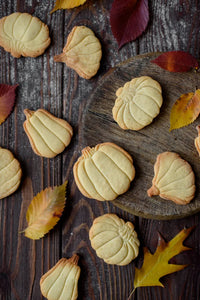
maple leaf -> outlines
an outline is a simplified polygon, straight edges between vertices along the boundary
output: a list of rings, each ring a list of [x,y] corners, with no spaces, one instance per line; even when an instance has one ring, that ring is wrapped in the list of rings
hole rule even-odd
[[[175,236],[170,242],[166,243],[163,238],[159,234],[158,244],[157,248],[154,254],[151,254],[148,249],[149,248],[144,247],[144,259],[142,267],[139,269],[135,267],[134,289],[130,296],[132,295],[136,288],[144,286],[159,286],[164,287],[162,283],[160,282],[160,278],[164,276],[184,269],[188,265],[182,265],[170,264],[168,263],[171,258],[179,254],[184,251],[191,250],[190,248],[183,246],[183,242],[193,229],[195,227],[190,227],[192,228],[184,229]]]
[[[51,229],[56,225],[60,218],[64,209],[66,197],[66,190],[67,180],[63,185],[57,186],[53,188],[49,187],[39,193],[34,197],[29,206],[27,211],[26,218],[28,223],[28,227],[24,230],[25,236],[29,238],[34,240],[39,239],[45,235]]]
[[[0,124],[2,124],[10,114],[13,108],[15,100],[15,92],[17,85],[11,86],[13,85],[0,84]]]
[[[199,116],[200,110],[200,89],[196,89],[195,93],[190,93],[181,95],[180,97],[175,103],[172,108],[170,116],[170,131],[174,129],[177,129],[188,125],[192,123]]]
[[[110,20],[112,32],[116,39],[120,48],[125,44],[133,40],[134,40],[142,34],[146,28],[149,20],[148,0],[126,0],[128,1],[120,0],[114,0],[111,8],[110,15]]]
[[[52,13],[60,9],[69,9],[74,8],[78,6],[82,5],[88,0],[56,0],[55,6],[54,7],[52,11],[50,12]]]
[[[198,69],[199,65],[198,66],[198,61],[190,54],[186,52],[182,51],[170,51],[162,54],[155,59],[151,61],[151,62],[156,64],[162,68],[171,72],[186,72],[190,70],[192,68]]]

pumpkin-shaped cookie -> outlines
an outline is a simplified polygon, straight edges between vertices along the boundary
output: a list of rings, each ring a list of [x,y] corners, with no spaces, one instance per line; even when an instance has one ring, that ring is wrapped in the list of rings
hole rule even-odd
[[[17,159],[15,159],[12,153],[8,150],[0,147],[0,199],[4,198],[10,195],[15,192],[18,188],[20,184],[22,173],[20,165]]]
[[[158,195],[164,199],[171,200],[178,204],[184,205],[188,203],[193,199],[195,192],[195,177],[192,169],[188,162],[182,159],[178,154],[171,152],[165,152],[158,155],[156,162],[154,166],[154,172],[155,174],[152,183],[152,187],[148,191],[148,196]]]
[[[34,152],[38,155],[49,158],[55,157],[57,154],[61,153],[70,142],[73,133],[72,128],[69,123],[64,120],[57,118],[45,110],[43,109],[38,109],[36,112],[26,109],[25,108],[24,112],[27,118],[23,125],[26,133],[28,137]]]
[[[50,300],[76,300],[78,296],[78,282],[80,275],[80,267],[77,265],[79,257],[75,254],[68,260],[64,258],[60,259],[54,267],[41,277],[40,284],[41,291],[43,296]]]
[[[106,214],[95,219],[91,228],[90,227],[89,236],[93,248],[96,252],[97,256],[103,259],[106,263],[119,265],[121,266],[129,264],[130,262],[138,256],[139,248],[140,243],[137,237],[137,234],[134,230],[134,225],[130,222],[125,223],[123,219],[120,219],[117,215],[113,214]]]
[[[82,77],[86,79],[89,79],[94,76],[97,72],[100,66],[100,62],[102,55],[101,45],[99,41],[95,36],[92,30],[85,26],[75,26],[72,30],[68,37],[66,45],[63,50],[63,53],[54,57],[54,61],[59,62],[64,62],[68,66],[73,69]]]
[[[0,20],[0,45],[7,51],[11,53],[14,57],[19,58],[21,55],[24,56],[36,57],[42,54],[49,45],[50,43],[49,30],[47,25],[46,25],[37,18],[27,13],[21,13],[17,12],[5,17]]]
[[[116,145],[112,143],[103,143],[99,144],[93,148],[87,147],[82,150],[82,155],[75,164],[73,170],[76,184],[83,195],[87,197],[102,201],[107,200],[113,200],[119,195],[125,193],[129,189],[130,183],[135,177],[135,170],[131,156],[124,150]]]
[[[159,114],[162,103],[163,102],[160,83],[147,76],[143,76],[141,77],[132,79],[131,81],[126,83],[124,86],[119,88],[116,93],[117,98],[114,106],[112,111],[114,119],[122,129],[140,130],[151,123],[155,117]]]

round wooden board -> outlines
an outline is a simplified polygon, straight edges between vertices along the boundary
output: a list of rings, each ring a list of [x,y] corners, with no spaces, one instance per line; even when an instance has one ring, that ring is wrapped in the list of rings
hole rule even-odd
[[[171,73],[160,68],[150,61],[158,56],[158,52],[137,56],[123,63],[112,69],[98,82],[98,86],[89,99],[82,121],[81,127],[82,147],[88,146],[94,146],[99,143],[110,141],[120,146],[130,153],[133,159],[136,170],[136,176],[129,190],[111,203],[135,215],[147,218],[160,219],[172,219],[181,218],[195,213],[200,211],[200,158],[194,146],[194,140],[197,135],[196,127],[198,124],[198,120],[186,127],[169,132],[170,120],[170,113],[172,106],[176,100],[182,94],[194,91],[200,78],[200,75],[192,71],[185,73]],[[152,124],[139,131],[124,130],[119,127],[112,117],[112,108],[116,98],[115,93],[117,89],[135,77],[143,76],[144,75],[150,76],[161,84],[163,92],[163,103],[160,113],[154,120]],[[172,151],[178,153],[184,159],[190,163],[195,173],[196,181],[196,192],[195,197],[191,203],[185,206],[175,204],[171,201],[165,200],[157,196],[151,198],[147,196],[147,191],[151,186],[152,181],[154,174],[154,165],[157,155],[166,151]]]

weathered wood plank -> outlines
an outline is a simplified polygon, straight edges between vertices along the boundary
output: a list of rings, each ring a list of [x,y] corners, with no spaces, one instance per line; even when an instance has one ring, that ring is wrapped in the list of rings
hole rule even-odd
[[[13,151],[22,164],[24,176],[20,189],[13,195],[0,201],[0,299],[5,300],[42,299],[39,287],[39,280],[41,275],[54,265],[61,256],[70,257],[74,251],[80,254],[81,275],[79,287],[79,299],[126,300],[133,287],[134,262],[125,267],[107,266],[103,261],[97,258],[89,243],[88,232],[94,218],[107,212],[116,213],[120,216],[135,223],[142,245],[148,246],[151,250],[155,250],[157,238],[156,232],[160,231],[167,240],[171,239],[176,233],[184,227],[199,223],[199,215],[180,220],[168,221],[154,221],[137,218],[115,207],[110,203],[102,203],[84,198],[77,189],[73,180],[72,167],[80,153],[83,141],[80,135],[80,125],[85,106],[93,89],[98,85],[98,81],[110,67],[140,53],[156,51],[164,51],[176,49],[189,51],[198,57],[199,53],[199,17],[200,5],[198,0],[173,0],[168,1],[156,0],[149,1],[150,13],[151,20],[146,32],[136,41],[128,44],[118,51],[117,44],[112,35],[109,22],[109,12],[112,2],[103,0],[97,1],[88,0],[84,6],[68,11],[59,11],[51,15],[49,13],[53,6],[55,1],[19,0],[8,1],[0,0],[0,18],[16,11],[32,13],[49,25],[52,44],[44,55],[36,59],[25,58],[15,59],[0,48],[0,82],[11,84],[19,83],[17,102],[14,112],[0,128],[0,145]],[[42,159],[38,157],[33,153],[22,127],[24,119],[23,112],[24,108],[36,109],[42,106],[58,116],[63,118],[72,124],[74,131],[74,137],[68,149],[61,155],[52,160]],[[27,239],[22,235],[18,235],[18,231],[26,226],[25,215],[32,196],[48,185],[54,185],[63,182],[66,177],[69,181],[67,205],[60,223],[42,240],[34,242]],[[68,34],[75,25],[86,25],[93,29],[103,46],[103,56],[100,69],[96,77],[89,81],[79,78],[75,73],[63,64],[53,63],[53,56],[61,52]],[[166,288],[146,288],[138,289],[131,299],[160,299],[164,300],[173,299],[199,299],[199,268],[197,264],[199,257],[199,226],[185,243],[194,248],[193,252],[181,258],[181,262],[190,261],[191,266],[183,271],[170,275],[163,279],[166,284]],[[141,254],[136,263],[142,258]]]
[[[39,282],[41,275],[49,269],[60,257],[60,225],[56,226],[55,230],[39,241],[32,241],[24,237],[24,235],[17,233],[26,228],[26,212],[32,198],[35,195],[41,190],[48,186],[53,186],[62,183],[62,157],[59,156],[52,160],[44,159],[39,157],[34,154],[31,148],[22,126],[25,119],[23,109],[27,108],[35,110],[41,107],[46,109],[58,117],[62,117],[62,80],[55,80],[55,78],[62,78],[62,70],[57,65],[53,63],[53,56],[57,46],[48,48],[45,54],[37,58],[25,58],[15,59],[8,53],[1,49],[1,72],[0,83],[18,84],[16,105],[14,111],[4,124],[1,125],[0,132],[0,145],[12,150],[21,163],[23,171],[23,180],[20,188],[16,193],[1,201],[1,223],[0,244],[1,254],[0,271],[2,278],[1,299],[42,299],[40,291]],[[61,33],[57,38],[57,45],[62,44],[62,36],[63,24],[62,19],[55,16],[53,20],[49,13],[49,1],[44,1],[38,4],[38,1],[0,1],[1,13],[1,17],[16,11],[27,12],[32,13],[43,21],[49,25],[51,38],[52,38],[52,28],[56,26]]]
[[[199,20],[197,16],[200,10],[200,2],[195,0],[190,1],[184,0],[179,1],[152,1],[150,5],[151,16],[151,21],[147,30],[147,34],[143,36],[139,43],[139,49],[140,53],[155,51],[160,51],[181,50],[188,51],[196,57],[199,58],[199,30],[197,29],[199,26]],[[199,299],[200,293],[197,287],[199,286],[199,279],[197,275],[199,272],[198,258],[194,259],[194,257],[199,257],[199,233],[198,226],[185,243],[185,244],[193,248],[192,252],[188,252],[180,257],[178,262],[182,263],[191,262],[191,265],[186,269],[177,273],[169,275],[162,280],[166,287],[165,289],[155,287],[153,288],[142,288],[137,290],[137,299],[160,299],[164,300],[171,299]],[[156,232],[158,231],[162,233],[166,240],[170,239],[185,226],[187,227],[199,224],[200,213],[195,216],[179,220],[163,221],[153,221],[142,219],[140,219],[139,226],[141,235],[144,239],[143,241],[151,250],[155,250],[156,244]]]

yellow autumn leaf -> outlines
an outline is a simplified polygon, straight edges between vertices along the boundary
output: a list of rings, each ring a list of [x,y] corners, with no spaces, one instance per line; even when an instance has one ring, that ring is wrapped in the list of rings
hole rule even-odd
[[[170,131],[174,129],[177,129],[188,125],[192,123],[199,116],[200,110],[200,89],[196,89],[195,93],[190,93],[181,95],[180,97],[175,103],[172,108],[170,116]]]
[[[159,235],[158,245],[156,250],[154,254],[151,254],[147,248],[144,248],[144,259],[142,267],[139,269],[135,267],[134,290],[139,287],[146,286],[159,286],[164,287],[162,283],[160,282],[160,278],[168,274],[184,269],[188,265],[182,265],[170,264],[168,263],[170,259],[183,251],[190,250],[190,248],[183,246],[183,242],[193,229],[195,227],[190,227],[192,228],[184,229],[175,236],[170,242],[166,243],[163,238]]]
[[[26,218],[28,223],[28,227],[24,230],[25,236],[29,238],[34,240],[42,238],[48,232],[56,225],[59,220],[61,216],[65,206],[66,194],[66,189],[67,181],[62,185],[58,186],[51,188],[52,187],[47,188],[36,195],[31,202],[29,206],[27,211]]]
[[[50,12],[52,13],[56,11],[56,10],[63,9],[69,9],[74,8],[78,6],[82,5],[88,0],[56,0],[55,6],[54,7],[52,11]]]

